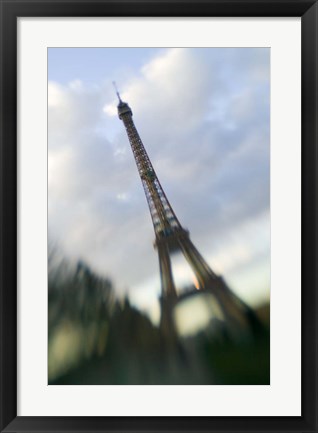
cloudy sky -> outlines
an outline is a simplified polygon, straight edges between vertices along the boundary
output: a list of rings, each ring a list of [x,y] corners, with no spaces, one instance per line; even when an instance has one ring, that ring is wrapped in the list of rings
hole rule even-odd
[[[248,49],[222,48],[189,49],[89,48],[50,48],[48,55],[48,133],[49,235],[68,258],[85,260],[96,272],[111,278],[118,293],[128,293],[132,302],[150,313],[153,318],[158,317],[158,297],[160,286],[157,252],[153,249],[154,234],[150,215],[139,176],[123,125],[117,116],[117,99],[111,81],[116,81],[124,101],[128,102],[133,112],[133,118],[162,185],[182,225],[190,231],[191,239],[216,273],[222,274],[234,291],[252,305],[270,297],[270,209],[269,205],[270,147],[270,50],[265,48]],[[183,258],[177,256],[172,260],[178,286],[191,282],[191,274]]]

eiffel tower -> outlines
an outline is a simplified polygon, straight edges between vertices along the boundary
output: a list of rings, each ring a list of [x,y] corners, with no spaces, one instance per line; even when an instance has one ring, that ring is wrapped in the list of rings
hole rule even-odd
[[[124,124],[133,153],[149,207],[155,234],[155,240],[154,245],[158,252],[161,282],[161,313],[160,326],[164,334],[174,333],[173,309],[182,297],[177,292],[174,281],[171,263],[171,254],[178,252],[182,253],[192,269],[198,281],[198,290],[212,294],[223,312],[224,321],[234,329],[244,327],[255,328],[259,322],[253,310],[231,291],[221,276],[216,275],[191,241],[189,235],[189,231],[182,227],[161,185],[133,121],[131,109],[127,103],[123,102],[114,82],[115,89],[119,102],[117,107],[119,118]],[[194,294],[197,290],[193,290]]]

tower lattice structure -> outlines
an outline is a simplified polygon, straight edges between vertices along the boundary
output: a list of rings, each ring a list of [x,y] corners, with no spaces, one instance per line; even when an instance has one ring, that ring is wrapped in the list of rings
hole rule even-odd
[[[192,242],[189,236],[189,231],[182,227],[162,187],[133,121],[131,109],[127,103],[122,101],[119,92],[115,89],[119,100],[118,109],[118,115],[125,127],[145,193],[151,216],[155,234],[155,240],[154,245],[158,252],[161,283],[161,327],[167,333],[172,332],[173,326],[172,311],[180,298],[177,292],[173,276],[171,261],[171,254],[175,252],[181,252],[184,256],[192,269],[197,279],[200,290],[209,292],[214,296],[222,311],[224,319],[235,327],[237,324],[254,325],[256,321],[256,317],[252,309],[231,291],[221,276],[216,275]]]

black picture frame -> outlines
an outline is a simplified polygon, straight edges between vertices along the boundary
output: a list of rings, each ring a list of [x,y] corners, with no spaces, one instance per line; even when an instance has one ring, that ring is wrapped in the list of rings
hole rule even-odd
[[[1,218],[0,222],[1,236],[0,251],[1,319],[1,411],[0,432],[140,432],[202,432],[289,432],[293,431],[317,432],[317,289],[317,121],[318,117],[317,104],[317,24],[318,10],[317,1],[309,0],[174,0],[170,2],[163,0],[152,1],[90,0],[41,1],[23,0],[0,0],[1,10],[1,124],[0,128],[1,136]],[[302,140],[301,160],[302,228],[301,258],[302,276],[302,385],[301,389],[302,415],[295,417],[119,417],[17,417],[17,223],[17,17],[61,17],[125,16],[130,17],[172,16],[189,17],[209,16],[220,17],[301,17],[301,66],[302,82],[301,86]]]

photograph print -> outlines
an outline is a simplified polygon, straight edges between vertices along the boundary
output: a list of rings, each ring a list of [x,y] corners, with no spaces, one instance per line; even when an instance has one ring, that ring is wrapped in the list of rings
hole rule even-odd
[[[270,385],[270,48],[73,48],[48,48],[48,385]]]

